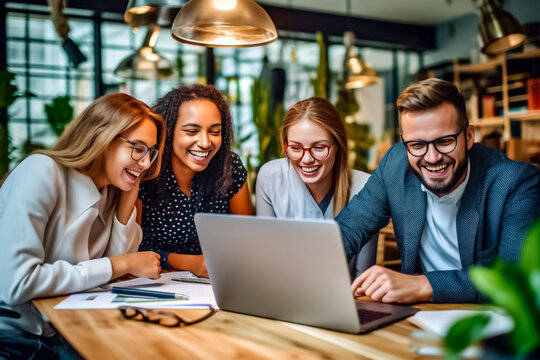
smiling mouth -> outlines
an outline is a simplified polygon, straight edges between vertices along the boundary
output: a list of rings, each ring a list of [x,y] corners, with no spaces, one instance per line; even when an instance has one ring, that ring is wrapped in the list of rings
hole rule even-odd
[[[423,167],[425,170],[426,175],[435,178],[441,177],[445,175],[448,171],[450,165],[451,164],[448,163],[444,164],[433,166],[424,165]]]
[[[308,175],[312,175],[316,173],[320,168],[321,166],[319,165],[317,166],[305,167],[299,166],[299,167],[304,174]]]
[[[444,165],[434,166],[425,166],[425,168],[429,171],[433,173],[438,173],[442,172],[447,168],[449,164],[442,164]]]
[[[209,157],[210,151],[200,151],[188,150],[189,153],[197,159],[200,160],[204,160]]]
[[[138,179],[141,174],[141,172],[139,172],[132,170],[126,168],[125,170],[128,174],[128,176],[134,180]]]

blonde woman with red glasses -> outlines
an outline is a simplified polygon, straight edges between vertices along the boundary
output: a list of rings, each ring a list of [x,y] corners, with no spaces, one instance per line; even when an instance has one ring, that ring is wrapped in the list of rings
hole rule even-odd
[[[266,216],[303,219],[308,218],[333,219],[356,193],[363,187],[369,177],[369,174],[349,168],[346,131],[343,123],[335,107],[326,99],[314,97],[299,102],[290,108],[285,115],[280,134],[286,157],[265,163],[258,173],[256,191],[256,206],[257,216]],[[375,263],[377,240],[373,239],[350,263],[351,273],[354,277]]]

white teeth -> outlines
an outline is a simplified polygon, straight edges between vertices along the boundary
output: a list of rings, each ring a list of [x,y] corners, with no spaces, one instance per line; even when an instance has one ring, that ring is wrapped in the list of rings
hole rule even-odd
[[[437,167],[432,167],[426,166],[426,169],[430,171],[431,172],[439,172],[445,169],[448,165],[446,163],[445,165],[435,166]]]
[[[127,169],[126,170],[127,172],[132,175],[138,178],[140,176],[140,172],[137,172],[133,170]]]
[[[317,170],[321,166],[316,166],[314,167],[301,167],[301,169],[305,172],[313,172]]]
[[[189,150],[190,153],[195,156],[203,158],[207,157],[209,154],[208,150],[207,152],[202,152]]]

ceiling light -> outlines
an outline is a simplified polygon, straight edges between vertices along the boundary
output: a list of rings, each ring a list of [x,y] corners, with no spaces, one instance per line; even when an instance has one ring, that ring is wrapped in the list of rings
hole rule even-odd
[[[164,1],[158,0],[130,0],[124,14],[124,21],[128,24],[134,27],[145,26],[158,23],[159,10],[161,5],[163,5]]]
[[[277,31],[272,21],[264,9],[252,0],[190,0],[180,11],[177,15],[172,26],[171,34],[174,39],[184,43],[209,47],[249,47],[269,44],[277,39]]]
[[[134,53],[123,60],[114,71],[115,75],[126,80],[157,80],[170,78],[176,74],[175,69],[172,63],[167,59],[155,51],[154,46],[159,34],[159,26],[149,27],[143,46]]]
[[[346,49],[344,64],[346,69],[345,86],[348,89],[362,88],[377,83],[380,79],[376,74],[375,70],[369,63],[365,62],[354,44],[354,33],[350,31],[346,31],[344,34],[344,41]]]
[[[488,55],[494,55],[499,54],[516,47],[522,44],[526,38],[522,28],[518,21],[509,13],[504,10],[492,0],[485,0],[480,7],[481,17],[481,21],[479,25],[479,31],[484,45],[481,51]]]

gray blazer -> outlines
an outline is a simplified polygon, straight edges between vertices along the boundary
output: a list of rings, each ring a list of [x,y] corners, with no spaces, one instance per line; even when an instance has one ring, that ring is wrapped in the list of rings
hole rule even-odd
[[[469,153],[471,174],[457,214],[457,232],[460,256],[463,268],[459,270],[435,271],[425,273],[433,289],[432,302],[479,302],[481,297],[468,278],[468,268],[474,264],[488,265],[492,263],[497,255],[507,261],[516,261],[519,256],[526,232],[536,218],[540,217],[540,171],[531,165],[508,159],[502,152],[475,143]],[[349,257],[358,252],[363,245],[392,218],[402,262],[401,271],[408,274],[423,273],[419,263],[419,248],[426,217],[426,194],[421,190],[420,182],[409,167],[405,147],[399,142],[387,152],[363,189],[349,202],[336,219],[340,225],[346,253]]]

